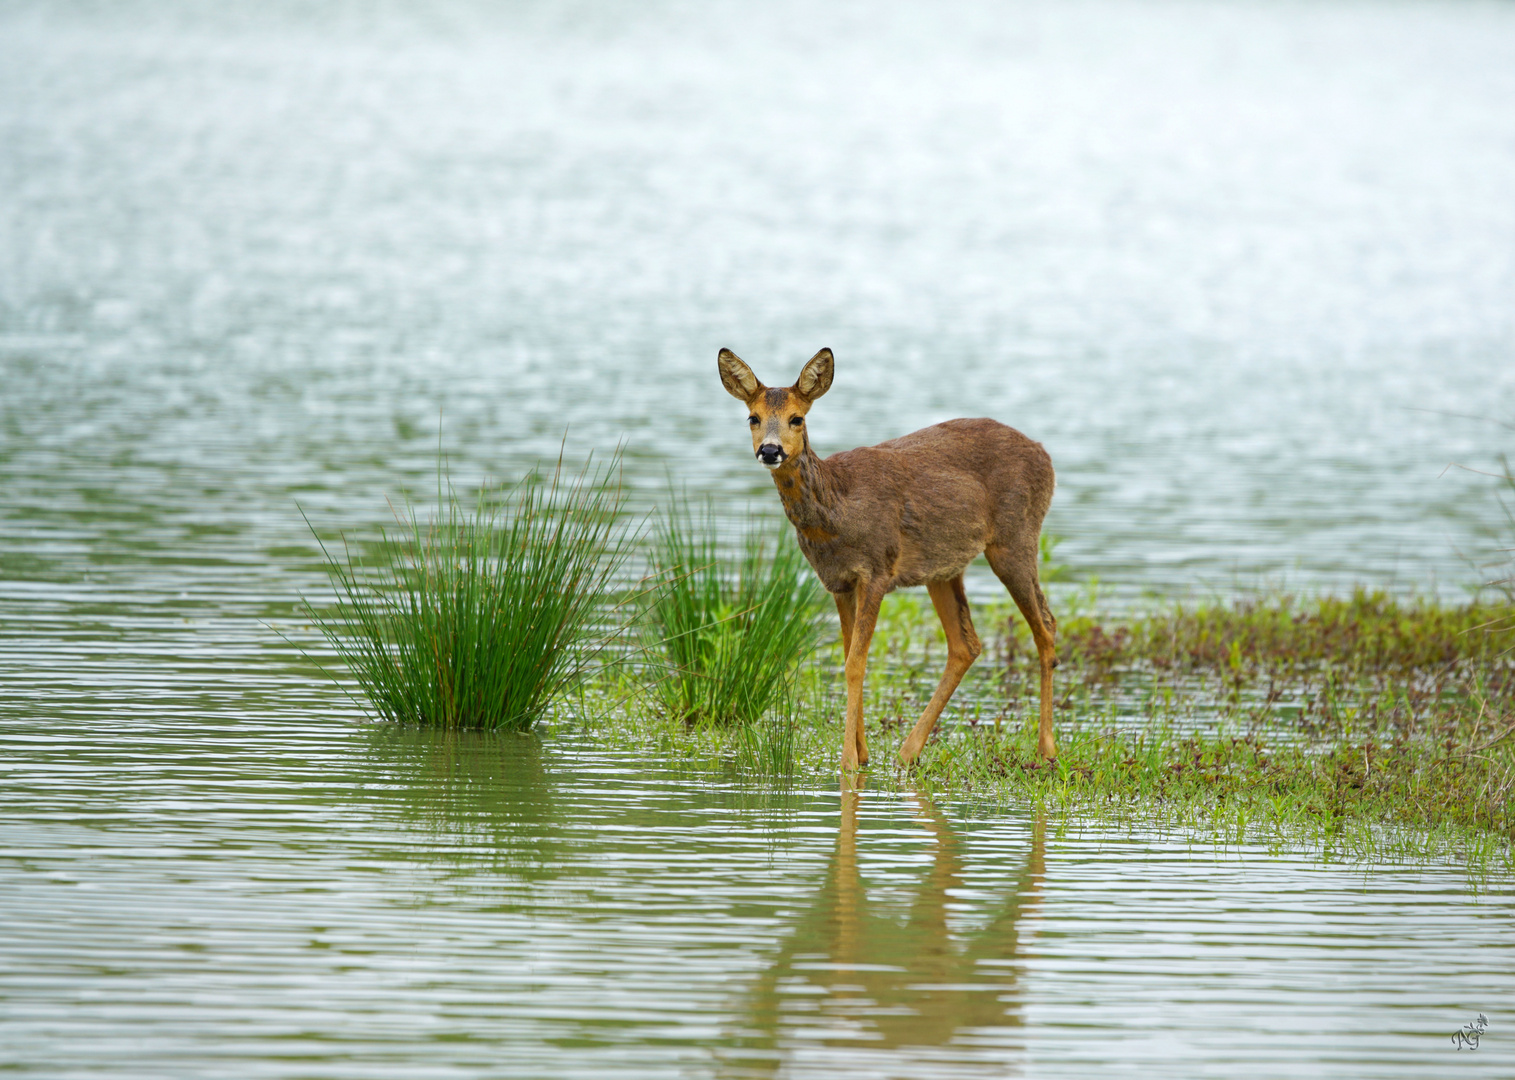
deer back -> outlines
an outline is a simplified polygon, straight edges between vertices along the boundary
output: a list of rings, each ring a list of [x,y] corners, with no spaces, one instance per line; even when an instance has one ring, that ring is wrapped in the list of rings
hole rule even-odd
[[[990,545],[1035,547],[1038,528],[1052,497],[1053,475],[1050,459],[1040,444],[990,418],[951,420],[874,446],[841,452],[797,470],[798,476],[789,490],[779,478],[779,489],[803,550],[826,587],[834,592],[848,591],[859,578],[885,577],[893,588],[953,578]]]

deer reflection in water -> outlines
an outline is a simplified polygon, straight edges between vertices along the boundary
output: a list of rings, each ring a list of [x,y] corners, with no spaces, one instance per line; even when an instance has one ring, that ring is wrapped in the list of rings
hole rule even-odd
[[[1044,873],[1044,820],[1039,818],[1032,827],[1029,847],[1006,892],[975,911],[952,895],[963,886],[963,857],[958,839],[944,816],[927,799],[914,794],[918,819],[933,841],[933,860],[904,911],[869,898],[858,865],[858,811],[861,793],[843,791],[839,831],[824,885],[752,992],[746,1011],[748,1030],[744,1039],[743,1074],[762,1061],[755,1071],[779,1070],[792,1047],[824,1054],[827,1047],[847,1047],[851,1067],[867,1067],[853,1053],[945,1046],[960,1033],[1021,1026],[1017,981],[1026,928],[1020,922],[1038,908]]]

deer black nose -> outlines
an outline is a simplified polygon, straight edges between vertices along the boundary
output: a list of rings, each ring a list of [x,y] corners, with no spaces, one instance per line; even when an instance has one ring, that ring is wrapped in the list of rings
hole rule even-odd
[[[773,466],[780,464],[785,456],[781,446],[773,443],[763,443],[756,452],[756,456],[764,465]]]

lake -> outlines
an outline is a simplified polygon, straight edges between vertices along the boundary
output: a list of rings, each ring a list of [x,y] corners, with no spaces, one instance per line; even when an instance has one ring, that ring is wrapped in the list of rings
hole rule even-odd
[[[748,788],[550,731],[529,740],[382,738],[281,634],[315,650],[293,604],[325,588],[304,513],[325,533],[372,530],[402,498],[434,499],[440,449],[460,487],[622,445],[633,511],[655,507],[671,482],[714,500],[734,526],[780,510],[714,367],[724,345],[781,385],[823,344],[837,353],[837,382],[809,419],[821,452],[876,442],[955,415],[993,415],[1047,444],[1060,476],[1048,527],[1075,582],[1096,576],[1111,603],[1249,589],[1378,587],[1461,599],[1511,534],[1493,485],[1515,404],[1515,7],[1491,2],[770,4],[58,2],[0,4],[0,742],[0,1060],[21,1076],[890,1075],[1510,1075],[1513,890],[1497,881],[1475,894],[1458,867],[1339,866],[1318,853],[1211,847],[1180,835],[893,792]],[[1484,1012],[1491,1024],[1478,1051],[1456,1052],[1449,1036]],[[969,575],[975,597],[999,592],[986,570]]]

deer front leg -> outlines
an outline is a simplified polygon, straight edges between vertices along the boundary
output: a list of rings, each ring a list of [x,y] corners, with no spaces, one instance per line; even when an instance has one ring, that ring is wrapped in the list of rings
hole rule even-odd
[[[844,659],[850,655],[856,611],[857,591],[853,590],[843,593],[832,593],[839,614],[844,652]],[[867,765],[869,759],[863,725],[859,723],[856,739],[857,762],[859,766]]]
[[[847,687],[847,699],[841,767],[845,771],[855,770],[867,761],[863,717],[863,691],[868,653],[885,589],[872,580],[859,582],[853,589],[857,603],[845,668]]]
[[[1056,761],[1057,753],[1053,727],[1053,671],[1058,664],[1054,644],[1049,633],[1042,639],[1037,640],[1040,670],[1040,710],[1038,740],[1038,751],[1041,757],[1048,761]]]
[[[972,623],[962,577],[958,576],[949,582],[933,582],[928,584],[929,593],[946,635],[948,647],[947,665],[938,687],[919,720],[901,746],[899,757],[902,764],[911,765],[919,756],[939,717],[967,670],[983,650]]]

